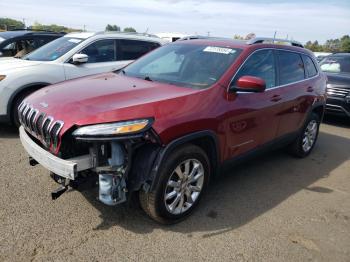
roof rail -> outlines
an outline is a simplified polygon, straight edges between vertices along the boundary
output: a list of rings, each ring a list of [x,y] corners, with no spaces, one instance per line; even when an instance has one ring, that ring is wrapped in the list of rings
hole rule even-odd
[[[208,39],[217,40],[226,40],[230,38],[220,37],[210,36],[194,35],[189,35],[191,36],[186,36],[179,39],[176,41],[192,40]]]
[[[105,34],[122,34],[127,35],[144,36],[158,38],[159,38],[158,36],[151,34],[146,33],[132,32],[113,31],[99,31],[101,32],[97,32],[96,35]]]
[[[277,43],[287,43],[291,45],[291,46],[295,46],[303,48],[305,47],[299,42],[294,40],[284,39],[273,38],[259,37],[255,37],[257,38],[253,38],[247,41],[247,44],[252,45],[252,44],[265,43],[269,43],[273,44]]]

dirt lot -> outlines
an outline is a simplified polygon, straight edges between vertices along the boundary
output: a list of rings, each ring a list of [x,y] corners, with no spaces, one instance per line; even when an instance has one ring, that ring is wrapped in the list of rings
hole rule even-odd
[[[39,166],[31,167],[27,164],[27,156],[21,146],[14,129],[0,126],[0,261],[70,261],[74,260],[95,261],[123,261],[127,260],[140,261],[201,261],[206,260],[233,261],[350,261],[350,125],[342,121],[333,121],[322,125],[318,143],[313,153],[307,158],[302,160],[293,158],[281,151],[269,154],[232,169],[212,185],[195,213],[188,220],[173,226],[160,226],[145,216],[141,210],[124,206],[108,207],[98,202],[93,194],[86,192],[69,191],[56,201],[51,201],[49,193],[58,186],[50,179],[46,170]]]

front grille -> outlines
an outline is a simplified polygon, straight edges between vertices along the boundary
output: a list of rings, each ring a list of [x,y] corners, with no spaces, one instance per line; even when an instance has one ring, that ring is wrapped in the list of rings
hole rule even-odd
[[[18,108],[19,120],[23,127],[32,135],[38,139],[44,144],[47,149],[53,147],[54,151],[56,149],[59,141],[59,133],[63,126],[65,122],[58,120],[55,121],[52,116],[47,116],[43,113],[41,113],[36,109],[32,106],[24,102],[22,102]]]
[[[349,89],[338,87],[329,86],[328,88],[327,86],[327,94],[332,97],[334,97],[345,98],[349,93],[350,95],[350,89]]]

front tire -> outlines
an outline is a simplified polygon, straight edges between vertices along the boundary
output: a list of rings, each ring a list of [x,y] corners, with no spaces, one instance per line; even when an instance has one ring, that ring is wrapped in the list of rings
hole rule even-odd
[[[141,189],[139,196],[141,206],[146,213],[153,219],[163,224],[171,224],[179,222],[191,214],[198,204],[208,184],[210,172],[210,164],[207,155],[200,147],[193,145],[185,145],[175,150],[165,159],[159,171],[159,181],[152,192],[145,192]]]
[[[298,136],[295,140],[289,147],[289,152],[293,155],[300,158],[303,158],[309,155],[314,147],[316,143],[318,136],[320,123],[320,119],[318,115],[314,113],[311,113],[310,115],[305,122],[305,123]]]

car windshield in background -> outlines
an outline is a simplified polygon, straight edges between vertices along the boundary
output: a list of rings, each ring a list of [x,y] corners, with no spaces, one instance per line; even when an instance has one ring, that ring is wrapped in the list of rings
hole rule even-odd
[[[336,73],[344,73],[349,74],[350,72],[350,56],[343,56],[337,55],[339,56],[329,56],[323,59],[320,63],[321,70],[325,72]]]
[[[35,61],[52,61],[57,59],[69,51],[80,43],[80,42],[84,40],[79,38],[61,37],[47,44],[27,55],[22,58],[22,59]]]
[[[241,49],[192,44],[170,44],[160,48],[141,58],[125,68],[122,72],[128,76],[140,78],[151,81],[156,81],[199,89],[207,88],[216,82],[236,59],[241,51]]]

